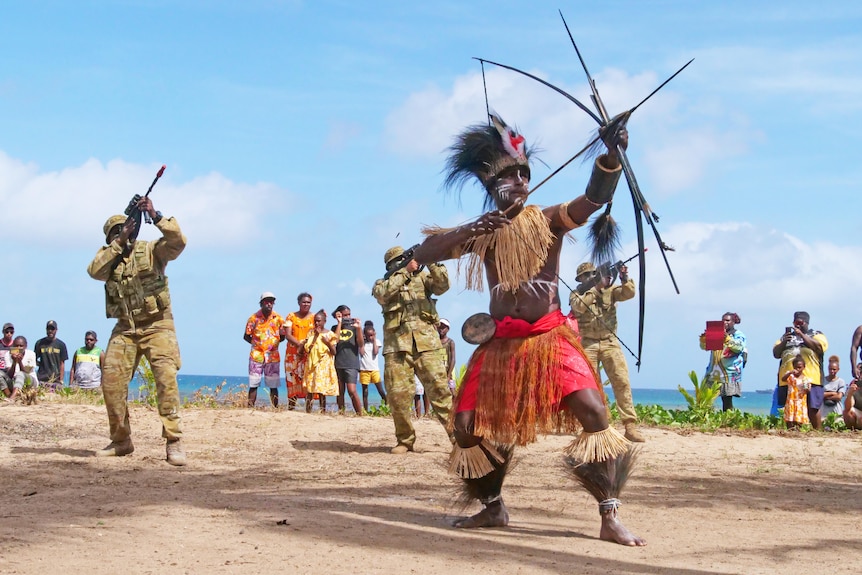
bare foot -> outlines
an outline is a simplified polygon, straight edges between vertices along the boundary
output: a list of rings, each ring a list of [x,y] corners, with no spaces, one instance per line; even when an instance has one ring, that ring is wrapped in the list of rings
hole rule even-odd
[[[615,509],[602,515],[602,521],[600,533],[600,539],[628,546],[646,546],[646,541],[630,532],[621,522]]]
[[[480,512],[470,517],[458,520],[453,525],[457,528],[463,528],[467,529],[489,527],[504,527],[508,525],[509,518],[508,513],[502,500],[491,503]]]

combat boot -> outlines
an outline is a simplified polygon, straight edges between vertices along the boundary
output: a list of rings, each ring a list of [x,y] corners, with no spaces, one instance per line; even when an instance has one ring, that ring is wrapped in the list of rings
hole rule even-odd
[[[184,466],[187,462],[186,456],[182,447],[180,438],[173,440],[168,440],[166,444],[166,454],[168,463],[175,466]]]
[[[645,442],[645,438],[640,431],[636,427],[635,423],[625,423],[625,438],[632,442]]]
[[[414,451],[413,447],[403,444],[399,444],[392,448],[390,452],[397,455],[404,454]]]
[[[125,440],[120,442],[112,442],[103,449],[95,451],[95,455],[98,457],[118,457],[127,455],[134,452],[134,447],[130,437]]]

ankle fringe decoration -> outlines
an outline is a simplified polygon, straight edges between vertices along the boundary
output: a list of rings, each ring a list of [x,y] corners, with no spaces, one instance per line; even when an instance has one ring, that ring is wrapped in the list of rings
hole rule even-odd
[[[521,284],[535,277],[542,268],[547,259],[549,249],[556,237],[551,230],[549,220],[539,207],[530,205],[524,208],[522,212],[512,219],[512,224],[498,229],[491,233],[471,238],[459,252],[450,255],[454,258],[459,258],[464,254],[468,258],[458,261],[458,273],[462,273],[462,265],[467,290],[483,291],[484,283],[484,263],[489,250],[494,253],[494,262],[500,289],[509,292],[517,292]],[[427,226],[420,231],[426,236],[434,236],[452,232],[459,228],[443,228],[436,226]]]
[[[484,452],[483,457],[493,465],[493,470],[485,475],[477,478],[461,478],[461,491],[456,503],[462,510],[475,501],[486,502],[491,502],[501,494],[503,484],[511,462],[515,446],[489,442],[484,440],[479,445],[468,449],[479,449]],[[500,462],[490,461],[496,457],[500,457]],[[487,455],[491,452],[495,455]]]
[[[589,463],[606,461],[627,453],[631,448],[631,442],[611,426],[602,431],[592,433],[583,431],[573,440],[565,450],[566,454],[576,461],[583,463]]]
[[[504,463],[505,459],[492,445],[482,441],[481,443],[469,448],[464,448],[454,444],[449,463],[449,472],[463,479],[476,479],[487,476]],[[496,466],[491,460],[496,460]]]

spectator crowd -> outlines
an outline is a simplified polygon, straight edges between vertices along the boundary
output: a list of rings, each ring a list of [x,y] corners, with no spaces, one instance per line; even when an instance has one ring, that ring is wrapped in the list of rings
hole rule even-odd
[[[304,291],[297,296],[297,310],[282,315],[274,310],[277,296],[267,290],[261,294],[258,309],[247,320],[243,337],[250,345],[248,365],[248,407],[257,406],[257,390],[263,385],[268,389],[270,406],[277,408],[280,402],[281,370],[283,365],[288,410],[295,410],[302,400],[305,410],[311,413],[316,402],[320,413],[327,410],[327,398],[335,397],[338,412],[346,413],[349,405],[354,414],[363,415],[370,410],[369,387],[373,385],[383,405],[387,405],[387,394],[381,374],[380,356],[384,350],[374,322],[353,317],[349,306],[341,304],[328,313],[324,308],[312,313],[313,296]],[[446,384],[452,395],[455,390],[455,342],[448,337],[449,321],[441,318],[436,326],[437,334],[445,353]],[[411,394],[415,401],[415,417],[428,416],[432,413],[421,382],[414,374],[415,394]],[[283,362],[279,346],[285,341]]]
[[[46,323],[46,336],[36,340],[32,347],[24,335],[16,335],[14,323],[7,322],[3,326],[0,341],[0,388],[3,400],[14,401],[28,386],[35,389],[40,387],[48,391],[57,391],[66,384],[66,364],[70,360],[66,344],[57,337],[58,325],[53,319]],[[86,390],[96,390],[101,386],[101,374],[104,361],[104,351],[97,346],[97,337],[95,332],[90,330],[85,333],[83,346],[73,352],[70,365],[68,387]]]
[[[297,309],[283,316],[274,310],[276,299],[272,292],[263,292],[259,300],[260,308],[248,318],[243,337],[250,345],[248,368],[248,407],[256,406],[258,388],[266,386],[271,406],[279,407],[283,364],[287,409],[294,410],[302,399],[307,413],[312,411],[316,401],[321,413],[327,410],[327,398],[334,397],[339,413],[347,413],[347,398],[354,414],[361,415],[370,411],[369,387],[373,385],[384,406],[388,398],[381,372],[380,357],[384,349],[373,321],[354,318],[348,305],[339,305],[329,313],[323,308],[312,313],[312,295],[304,291],[297,296]],[[825,335],[809,326],[810,314],[799,310],[773,346],[773,356],[779,361],[772,414],[782,414],[789,430],[805,425],[820,430],[830,414],[844,419],[848,427],[862,430],[862,381],[862,325],[856,329],[851,340],[849,381],[839,376],[841,360],[837,354],[826,355],[829,343]],[[105,356],[95,331],[86,330],[83,345],[69,355],[65,342],[59,338],[57,321],[46,322],[46,334],[31,345],[25,335],[16,334],[14,323],[4,323],[0,340],[0,399],[13,402],[27,386],[53,392],[63,387],[99,391]],[[707,331],[701,334],[700,347],[711,352],[704,378],[718,383],[723,410],[733,410],[733,398],[742,396],[742,373],[748,358],[748,343],[738,324],[742,323],[738,314],[729,311],[722,316],[723,332],[720,345],[709,347]],[[452,396],[455,392],[456,343],[448,336],[451,325],[441,317],[435,327],[445,354],[446,383]],[[432,416],[433,409],[418,374],[413,373],[412,417]],[[583,313],[575,314],[576,302],[571,316],[584,323]],[[279,349],[285,341],[283,359]]]

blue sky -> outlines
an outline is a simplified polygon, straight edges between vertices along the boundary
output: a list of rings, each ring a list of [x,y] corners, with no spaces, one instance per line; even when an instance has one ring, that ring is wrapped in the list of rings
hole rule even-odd
[[[0,198],[6,286],[0,317],[34,342],[53,318],[69,348],[80,346],[86,329],[95,329],[105,345],[113,323],[104,318],[103,286],[86,275],[86,267],[103,240],[101,224],[147,187],[161,163],[169,167],[152,195],[157,209],[178,219],[190,242],[180,259],[168,266],[185,374],[243,375],[248,356],[241,332],[262,291],[275,291],[279,313],[292,311],[299,291],[312,292],[315,309],[347,304],[359,318],[381,320],[370,286],[383,272],[382,255],[390,245],[417,243],[422,224],[454,225],[481,214],[481,192],[468,186],[459,199],[439,193],[445,149],[462,126],[484,120],[485,105],[476,55],[529,70],[588,102],[587,85],[556,11],[561,7],[612,114],[634,104],[691,57],[696,62],[635,114],[630,123],[630,159],[666,242],[678,248],[669,257],[682,293],[674,294],[653,239],[648,239],[646,340],[641,371],[631,376],[634,387],[675,388],[692,368],[700,372],[708,359],[696,344],[705,321],[736,310],[751,347],[744,389],[772,387],[777,366],[770,349],[796,309],[806,309],[842,360],[845,377],[851,331],[862,321],[856,291],[862,280],[858,226],[862,99],[862,6],[848,2],[567,2],[478,2],[120,1],[33,1],[6,2],[0,25]],[[581,111],[552,91],[504,70],[488,68],[490,106],[544,150],[533,172],[537,182],[581,147],[594,127]],[[569,167],[532,197],[541,205],[559,203],[582,193],[589,166]],[[487,294],[467,293],[459,280],[437,305],[457,329],[467,316],[487,308]],[[582,232],[565,248],[561,277],[574,286],[574,270],[588,253]],[[615,214],[623,228],[625,256],[636,251],[631,207],[618,199]],[[621,338],[636,346],[637,303],[620,304]],[[459,363],[466,361],[469,347],[459,340]]]

